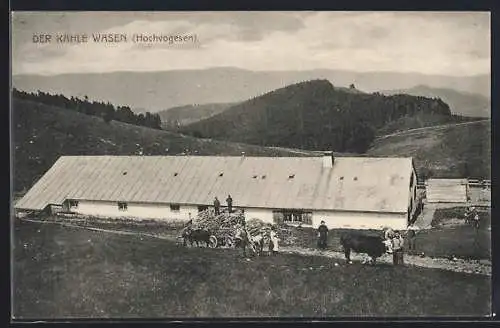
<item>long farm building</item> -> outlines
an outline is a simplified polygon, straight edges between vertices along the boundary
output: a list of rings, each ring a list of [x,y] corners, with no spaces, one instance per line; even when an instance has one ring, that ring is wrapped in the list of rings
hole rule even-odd
[[[416,186],[417,180],[412,158],[335,157],[329,152],[323,156],[313,157],[251,157],[197,156],[62,156],[15,205],[15,209],[23,211],[43,211],[54,207],[82,215],[109,217],[124,217],[166,220],[186,220],[211,206],[216,196],[224,206],[227,195],[232,195],[233,207],[244,210],[246,219],[257,218],[267,222],[281,221],[306,226],[318,226],[323,219],[330,228],[371,229],[390,227],[397,229],[405,229],[415,210]]]

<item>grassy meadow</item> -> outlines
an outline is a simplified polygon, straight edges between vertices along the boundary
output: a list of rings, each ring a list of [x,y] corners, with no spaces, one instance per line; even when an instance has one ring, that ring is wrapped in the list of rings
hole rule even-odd
[[[408,156],[413,157],[418,176],[421,180],[429,177],[450,178],[461,178],[466,177],[491,179],[491,121],[480,121],[462,125],[430,128],[425,130],[410,131],[385,138],[376,139],[366,155],[381,156]]]
[[[487,315],[490,307],[490,277],[414,267],[394,267],[390,265],[365,266],[358,264],[336,266],[330,258],[281,254],[275,257],[255,258],[247,262],[238,251],[227,249],[184,248],[165,240],[137,236],[119,235],[51,224],[34,223],[16,220],[15,224],[13,257],[14,261],[14,317],[19,319],[38,318],[56,318],[211,317],[314,317],[318,318],[341,316],[450,316]]]

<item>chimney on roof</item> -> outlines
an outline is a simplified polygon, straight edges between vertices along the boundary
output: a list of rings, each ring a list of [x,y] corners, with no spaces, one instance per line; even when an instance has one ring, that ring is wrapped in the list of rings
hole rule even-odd
[[[326,168],[332,168],[333,166],[334,161],[333,152],[331,151],[327,151],[323,153],[323,167]]]

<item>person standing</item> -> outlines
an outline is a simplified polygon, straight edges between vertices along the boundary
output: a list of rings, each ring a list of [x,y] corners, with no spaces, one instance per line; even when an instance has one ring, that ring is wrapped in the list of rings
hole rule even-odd
[[[407,231],[408,243],[408,249],[409,253],[412,252],[416,252],[416,232],[419,228],[413,224],[409,226]]]
[[[232,209],[233,201],[232,197],[229,194],[226,200],[229,214],[230,213],[232,213]]]
[[[319,227],[318,228],[318,248],[319,248],[323,250],[327,248],[327,241],[328,233],[328,229],[325,223],[325,221],[321,221],[321,223]]]
[[[397,238],[399,239],[399,243],[400,247],[398,251],[398,264],[404,265],[404,239],[403,237],[399,232]]]
[[[247,255],[247,248],[249,248],[252,253],[255,254],[256,249],[254,247],[251,240],[250,241],[250,236],[247,229],[246,224],[243,220],[243,222],[241,226],[239,234],[241,246],[243,250],[243,255],[246,259]]]
[[[193,221],[191,217],[191,213],[189,213],[189,220],[184,228],[182,229],[181,234],[183,241],[183,246],[187,247],[187,243],[188,239],[190,239],[192,231]]]
[[[279,251],[279,247],[278,244],[279,240],[277,234],[277,228],[274,224],[271,228],[270,238],[273,245],[273,249],[272,247],[273,254],[275,254]]]
[[[215,215],[219,215],[220,213],[220,202],[216,196],[214,200],[214,205]]]
[[[395,265],[404,264],[403,257],[403,240],[399,233],[397,231],[392,239],[393,259],[393,264]]]

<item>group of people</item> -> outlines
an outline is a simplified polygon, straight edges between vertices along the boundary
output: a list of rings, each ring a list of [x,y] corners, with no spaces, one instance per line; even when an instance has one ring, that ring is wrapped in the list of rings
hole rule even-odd
[[[220,210],[221,204],[217,197],[215,197],[213,204],[214,205],[215,215],[219,215],[220,214]],[[232,210],[233,200],[230,194],[226,199],[227,206],[229,214],[230,213],[232,213]]]
[[[480,218],[478,213],[475,207],[473,206],[466,208],[465,215],[464,215],[466,223],[472,223],[474,227],[478,228],[480,224]]]
[[[391,229],[387,229],[384,234],[384,241],[388,249],[388,253],[392,253],[393,257],[393,264],[396,265],[404,264],[404,240],[402,235],[397,231]]]
[[[247,249],[249,249],[255,253],[266,253],[270,255],[272,254],[274,255],[278,252],[279,248],[278,243],[279,239],[277,235],[277,228],[274,224],[270,227],[266,226],[261,229],[259,234],[255,236],[250,235],[247,230],[245,220],[237,227],[235,237],[235,246],[238,248],[242,248],[244,257],[248,256],[247,255]]]

